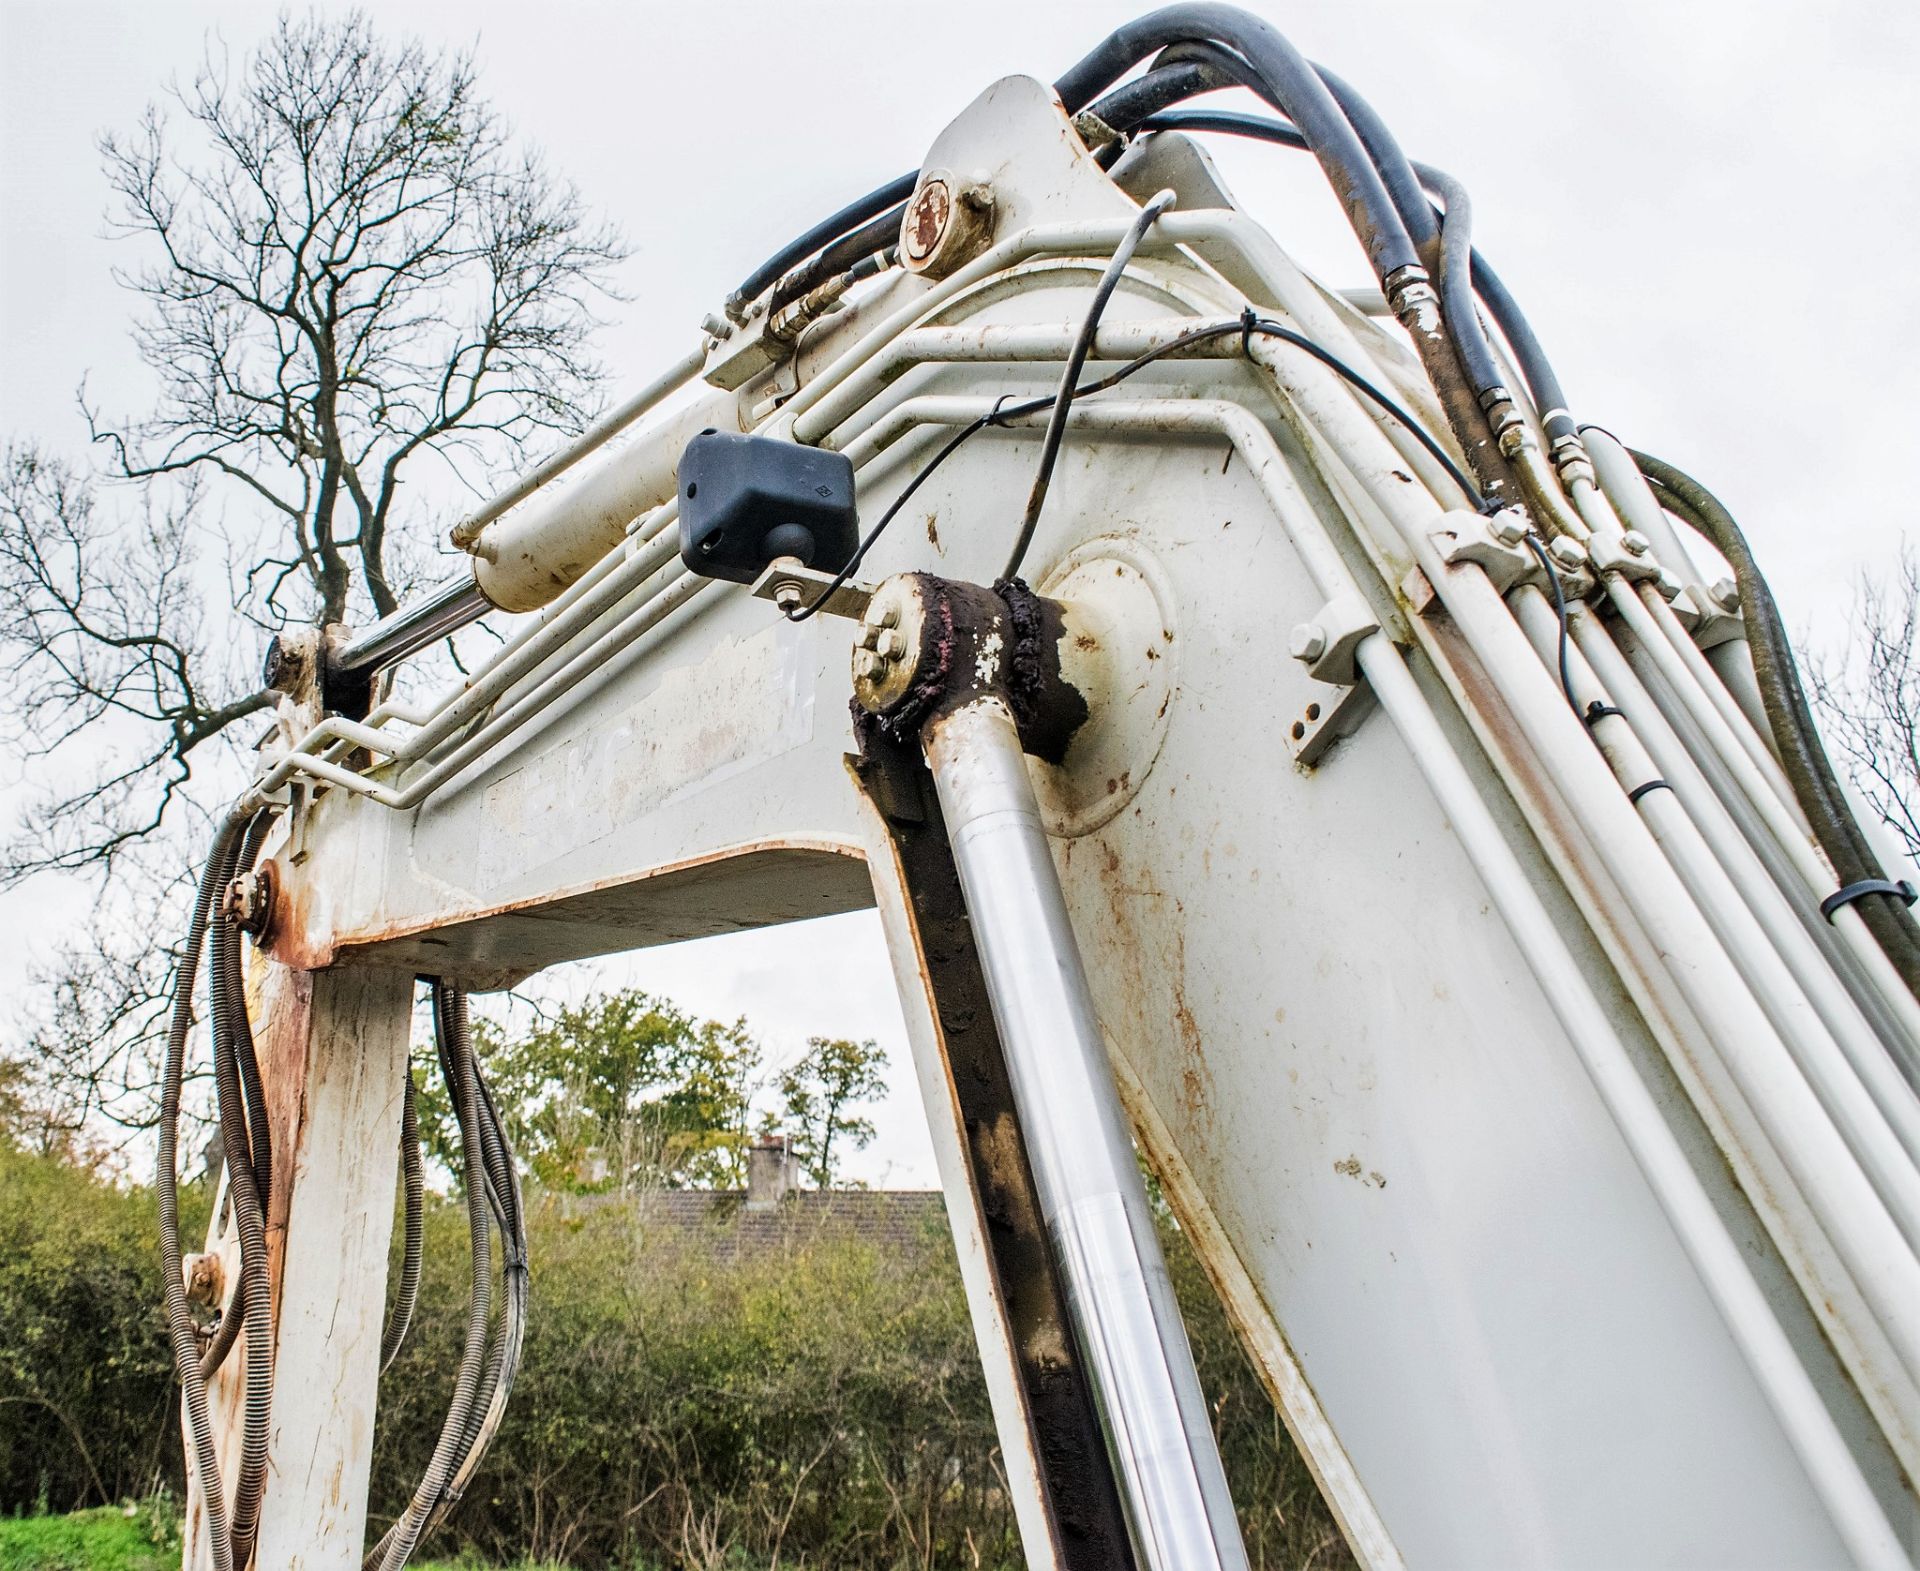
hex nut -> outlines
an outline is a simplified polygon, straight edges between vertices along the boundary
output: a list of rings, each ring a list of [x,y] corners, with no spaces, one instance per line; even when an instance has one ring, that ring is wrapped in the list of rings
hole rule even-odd
[[[1525,518],[1515,510],[1508,508],[1495,514],[1488,520],[1488,529],[1494,540],[1504,546],[1518,546],[1526,536],[1528,528]]]
[[[1621,540],[1622,548],[1630,555],[1638,557],[1647,555],[1652,550],[1650,540],[1641,531],[1629,529],[1623,533]]]
[[[1548,551],[1555,564],[1564,569],[1578,570],[1587,564],[1587,554],[1581,543],[1568,536],[1558,536],[1549,543]]]
[[[885,711],[909,692],[916,680],[923,614],[919,587],[912,575],[900,575],[883,582],[875,591],[864,614],[853,664],[855,701],[864,709],[875,714]]]
[[[1739,613],[1741,606],[1741,597],[1737,583],[1733,578],[1724,576],[1708,587],[1708,595],[1716,607],[1729,614]]]
[[[1292,630],[1289,647],[1293,658],[1303,662],[1317,661],[1325,652],[1327,647],[1327,637],[1324,629],[1316,623],[1299,624]]]

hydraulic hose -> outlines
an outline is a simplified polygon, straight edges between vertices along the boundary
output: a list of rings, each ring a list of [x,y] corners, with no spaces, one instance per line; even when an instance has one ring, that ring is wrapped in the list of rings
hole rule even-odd
[[[245,1567],[251,1558],[265,1484],[272,1369],[271,1288],[260,1194],[256,1181],[240,1070],[241,1038],[250,1039],[242,990],[240,932],[230,916],[215,912],[209,937],[210,1001],[215,1086],[229,1178],[228,1195],[240,1247],[240,1291],[246,1352],[243,1377],[242,1436],[231,1511],[231,1530],[234,1566]]]
[[[486,1163],[483,1132],[484,1107],[474,1063],[465,992],[436,980],[432,983],[433,1013],[437,1048],[460,1130],[472,1265],[472,1282],[464,1346],[449,1407],[425,1473],[403,1513],[366,1557],[365,1566],[397,1571],[407,1563],[436,1513],[444,1506],[451,1485],[467,1453],[471,1418],[484,1376],[492,1306],[491,1183]]]
[[[867,224],[904,202],[911,194],[918,180],[917,170],[902,175],[842,208],[787,244],[745,278],[726,300],[727,315],[737,321],[743,318],[746,305],[793,268],[853,230]]]
[[[182,1387],[188,1442],[198,1479],[214,1571],[234,1571],[229,1522],[208,1407],[206,1384],[183,1279],[177,1184],[178,1126],[187,1042],[193,1025],[193,993],[206,933],[222,892],[231,878],[246,820],[237,814],[227,818],[217,832],[202,875],[174,979],[172,1006],[163,1068],[155,1186],[162,1276],[167,1320],[176,1373]]]
[[[404,1201],[404,1230],[402,1267],[397,1293],[382,1339],[381,1370],[383,1374],[405,1340],[417,1302],[423,1264],[424,1236],[424,1175],[419,1133],[416,1089],[410,1068],[404,1082],[402,1111],[401,1160]]]
[[[1721,502],[1690,476],[1657,458],[1629,448],[1630,455],[1665,507],[1701,532],[1731,565],[1740,594],[1756,675],[1773,740],[1792,788],[1842,886],[1887,877],[1853,814],[1819,739],[1778,607],[1738,525]],[[1898,895],[1868,894],[1857,903],[1861,916],[1910,990],[1920,997],[1920,923]]]
[[[1210,2],[1164,7],[1118,29],[1055,83],[1068,111],[1075,113],[1150,54],[1178,43],[1213,43],[1226,46],[1247,61],[1256,90],[1299,128],[1320,163],[1355,228],[1376,274],[1383,282],[1403,268],[1419,266],[1419,257],[1378,173],[1353,128],[1315,72],[1288,40],[1268,23],[1235,7]]]
[[[431,1532],[462,1495],[484,1458],[501,1424],[519,1369],[524,1342],[530,1284],[527,1243],[518,1177],[511,1148],[496,1104],[475,1060],[474,1076],[481,1102],[483,1153],[487,1165],[490,1205],[502,1237],[504,1306],[481,1390],[473,1406],[462,1444],[463,1458],[426,1528]]]
[[[780,280],[769,299],[769,313],[774,313],[848,271],[871,256],[888,250],[896,243],[906,210],[903,202],[884,212],[868,223],[836,240],[798,269]]]
[[[1469,263],[1473,291],[1511,350],[1550,440],[1577,433],[1562,386],[1528,319],[1482,253],[1469,245]],[[1307,148],[1304,137],[1288,123],[1235,111],[1168,109],[1157,111],[1128,127],[1109,121],[1119,130],[1194,132],[1228,134],[1300,150]],[[1424,253],[1430,239],[1438,243],[1440,212],[1429,204],[1422,204],[1427,217],[1424,226],[1408,226]],[[1416,162],[1411,165],[1424,188],[1434,189],[1450,178],[1432,166]],[[1118,100],[1123,88],[1111,96]]]
[[[1496,499],[1510,488],[1513,477],[1495,442],[1486,411],[1500,384],[1499,372],[1473,306],[1470,231],[1463,199],[1451,269],[1436,212],[1422,191],[1420,177],[1381,118],[1357,92],[1331,71],[1313,65],[1312,71],[1351,132],[1424,267],[1440,274],[1441,296],[1437,319],[1419,307],[1414,292],[1394,301],[1395,311],[1411,336],[1453,433],[1483,492]],[[1312,150],[1301,128],[1228,113],[1169,114],[1158,111],[1177,87],[1200,93],[1231,85],[1246,86],[1279,105],[1249,61],[1218,44],[1186,42],[1169,47],[1156,62],[1157,70],[1112,92],[1094,111],[1120,131],[1137,102],[1156,111],[1135,124],[1147,129],[1222,130]],[[1173,78],[1173,67],[1160,62],[1176,62],[1187,72],[1184,81]],[[1382,275],[1390,300],[1395,294]]]

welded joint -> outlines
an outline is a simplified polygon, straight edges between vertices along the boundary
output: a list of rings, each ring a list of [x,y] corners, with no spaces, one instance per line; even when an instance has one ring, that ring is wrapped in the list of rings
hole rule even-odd
[[[1333,596],[1309,621],[1297,625],[1290,634],[1289,651],[1318,680],[1343,688],[1357,685],[1361,679],[1355,659],[1359,646],[1381,628],[1371,606],[1355,591],[1343,591]]]

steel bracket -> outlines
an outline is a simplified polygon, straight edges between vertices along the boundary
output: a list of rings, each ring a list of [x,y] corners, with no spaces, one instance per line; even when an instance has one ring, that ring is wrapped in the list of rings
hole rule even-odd
[[[1506,508],[1492,518],[1465,510],[1451,511],[1429,533],[1444,562],[1451,566],[1471,562],[1481,567],[1501,594],[1539,570],[1538,563],[1523,542],[1529,526],[1518,508]]]
[[[1355,592],[1336,593],[1311,620],[1295,629],[1293,653],[1316,679],[1338,687],[1351,687],[1360,681],[1353,656],[1367,638],[1380,630],[1380,624],[1370,605]]]
[[[811,605],[824,593],[828,596],[816,613],[861,620],[874,593],[872,586],[851,580],[834,587],[836,575],[807,567],[793,557],[782,557],[769,564],[752,584],[751,592],[754,597],[768,600],[781,607]]]
[[[1309,701],[1287,728],[1287,742],[1296,763],[1303,768],[1313,768],[1336,742],[1353,734],[1378,705],[1371,687],[1363,683],[1333,689],[1328,695]]]

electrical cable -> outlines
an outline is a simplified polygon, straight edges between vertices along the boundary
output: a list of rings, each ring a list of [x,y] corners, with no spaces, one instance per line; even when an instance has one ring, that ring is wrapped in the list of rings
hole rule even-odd
[[[1655,490],[1661,505],[1701,533],[1730,564],[1739,590],[1757,680],[1774,745],[1794,793],[1842,886],[1887,878],[1876,853],[1857,822],[1823,748],[1798,673],[1789,638],[1772,592],[1735,520],[1720,501],[1684,472],[1650,455],[1629,448],[1633,461]],[[1920,997],[1920,923],[1900,898],[1861,900],[1856,908],[1910,990]]]
[[[1117,246],[1102,275],[1065,364],[1044,435],[1040,459],[1016,540],[1000,580],[1015,581],[1038,523],[1061,446],[1078,379],[1093,344],[1099,321],[1127,266],[1150,227],[1176,202],[1172,190],[1161,190],[1144,205]]]
[[[1141,354],[1109,374],[1075,388],[1075,399],[1110,390],[1147,366],[1190,346],[1227,336],[1270,337],[1303,350],[1372,401],[1411,434],[1454,481],[1477,512],[1486,510],[1487,500],[1442,445],[1404,407],[1347,364],[1304,335],[1250,312],[1240,318],[1188,331]],[[854,554],[810,604],[785,612],[789,621],[804,621],[815,615],[853,576],[873,546],[916,491],[958,449],[981,430],[1046,409],[1056,402],[1056,395],[1042,395],[1009,405],[1003,396],[992,411],[960,427],[912,477],[862,539]]]
[[[1553,604],[1558,624],[1557,645],[1557,662],[1560,685],[1569,705],[1584,724],[1590,724],[1591,717],[1583,713],[1574,690],[1570,672],[1568,611],[1561,577],[1556,565],[1535,534],[1530,531],[1522,538],[1542,568],[1551,586]]]

